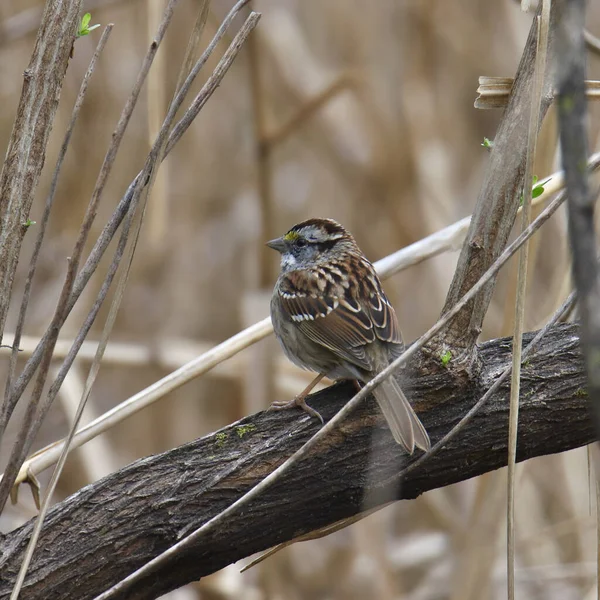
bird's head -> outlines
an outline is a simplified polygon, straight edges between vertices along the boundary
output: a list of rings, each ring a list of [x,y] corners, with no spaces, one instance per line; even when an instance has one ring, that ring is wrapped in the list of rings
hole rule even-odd
[[[356,244],[351,234],[338,223],[331,219],[325,219],[313,218],[295,225],[283,236],[267,242],[267,246],[276,250],[281,253],[281,270],[286,271],[305,268],[317,264],[330,261],[341,255],[347,250],[356,249]]]

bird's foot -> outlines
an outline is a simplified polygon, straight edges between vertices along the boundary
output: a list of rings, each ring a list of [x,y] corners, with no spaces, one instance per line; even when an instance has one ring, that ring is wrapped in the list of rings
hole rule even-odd
[[[293,408],[300,408],[312,417],[315,417],[320,420],[321,424],[324,424],[324,420],[320,413],[308,405],[305,400],[305,395],[300,394],[290,401],[277,401],[272,403],[268,410],[281,410]]]

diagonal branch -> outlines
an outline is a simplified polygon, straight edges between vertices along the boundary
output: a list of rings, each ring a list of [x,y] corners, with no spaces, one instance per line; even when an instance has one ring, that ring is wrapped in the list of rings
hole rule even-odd
[[[79,447],[123,420],[141,410],[192,379],[200,376],[260,340],[272,333],[272,326],[267,318],[240,332],[231,338],[197,356],[145,389],[119,404],[77,432],[73,441],[73,448]],[[468,217],[376,262],[375,267],[383,280],[408,267],[451,248],[464,239],[469,222]],[[61,450],[64,440],[58,440],[36,453],[24,463],[16,481],[14,491],[24,480],[34,484],[35,476],[56,462]],[[554,173],[544,188],[544,192],[534,200],[532,204],[542,204],[563,187],[562,173]],[[600,167],[600,152],[591,156],[588,163],[591,173]]]
[[[477,201],[467,237],[463,245],[454,277],[442,312],[447,313],[481,276],[503,251],[513,227],[519,205],[519,197],[523,187],[528,134],[529,108],[531,101],[531,83],[534,73],[537,38],[535,17],[518,69],[509,102],[496,135],[488,166]],[[439,354],[438,347],[444,344],[466,353],[465,358],[470,358],[470,352],[477,339],[492,296],[495,279],[452,320],[442,340],[437,340],[431,348],[434,353]],[[540,124],[552,100],[551,89],[553,81],[550,71],[552,62],[549,58],[544,80],[540,116]],[[553,56],[552,22],[555,14],[551,13],[551,25],[548,49],[549,57]]]
[[[509,245],[489,269],[484,273],[480,279],[451,310],[440,318],[434,325],[376,376],[363,386],[359,392],[327,423],[309,440],[297,450],[294,454],[247,493],[209,521],[185,536],[163,553],[96,598],[96,600],[106,600],[117,597],[140,581],[147,579],[149,575],[181,553],[184,549],[198,544],[200,540],[212,535],[215,529],[222,527],[233,514],[245,511],[249,505],[267,489],[275,487],[287,473],[295,468],[328,437],[332,435],[339,426],[372,392],[374,388],[401,366],[405,366],[416,353],[422,350],[426,343],[439,333],[456,314],[494,277],[508,260],[550,217],[564,201],[564,194],[560,194],[513,243]]]
[[[214,71],[171,132],[168,139],[165,156],[172,150],[220,84],[224,76],[237,56],[245,40],[256,25],[256,20],[249,24],[242,26],[221,58]],[[71,311],[86,286],[108,247],[129,211],[140,179],[146,183],[143,171],[140,171],[129,186],[97,240],[86,261],[75,280],[67,308],[67,314]],[[194,79],[226,32],[240,10],[250,0],[239,0],[230,11],[202,56],[197,61],[177,95],[176,104],[180,107],[194,80]],[[9,402],[14,404],[24,391],[40,363],[44,352],[50,341],[50,333],[46,332],[15,382]]]
[[[51,509],[39,542],[48,550],[34,557],[26,584],[27,600],[88,600],[168,548],[246,493],[302,445],[319,427],[308,417],[293,411],[281,413],[265,412],[256,414],[213,434],[160,455],[141,460],[84,489]],[[273,488],[267,490],[241,513],[232,515],[224,527],[179,554],[177,560],[162,566],[159,571],[117,598],[151,599],[263,549],[368,509],[364,498],[386,503],[391,498],[414,498],[425,491],[460,481],[506,465],[507,452],[508,384],[504,384],[467,428],[424,466],[405,475],[400,486],[398,480],[408,460],[396,446],[372,400],[362,404]],[[579,353],[578,327],[566,324],[551,329],[523,370],[518,460],[582,446],[593,440],[595,434],[588,410],[583,366]],[[489,341],[477,348],[482,369],[472,380],[457,380],[449,370],[432,373],[425,365],[415,370],[408,390],[434,443],[447,433],[511,363],[510,339]],[[31,523],[5,536],[0,563],[0,599],[4,599],[18,569],[31,529]],[[313,396],[311,402],[329,420],[353,394],[352,385],[336,385]],[[525,335],[525,344],[531,340],[532,334]]]
[[[159,46],[170,23],[175,7],[179,0],[169,0],[157,32],[142,63],[138,76],[121,114],[102,164],[75,243],[71,257],[69,257],[66,275],[52,319],[45,335],[46,343],[40,355],[39,366],[32,393],[25,410],[20,434],[14,444],[4,477],[0,483],[0,513],[4,507],[21,464],[25,458],[45,413],[38,409],[52,358],[52,353],[60,331],[70,312],[69,306],[80,260],[90,231],[96,216],[104,189],[141,90]],[[0,412],[0,439],[20,396],[12,391],[6,398]]]
[[[79,447],[116,424],[141,410],[192,379],[200,376],[273,332],[269,317],[255,324],[198,356],[118,405],[77,432],[73,441],[73,448]],[[448,249],[463,239],[467,229],[469,217],[392,254],[376,262],[375,266],[380,276],[384,279],[408,267]],[[56,462],[61,450],[64,440],[58,440],[37,452],[24,463],[16,480],[15,489],[24,481],[33,482],[33,477]],[[533,202],[542,204],[562,188],[562,174],[553,174],[542,195]],[[600,152],[590,156],[589,165],[590,171],[596,171],[600,166]]]
[[[89,82],[94,71],[99,57],[112,31],[113,24],[108,24],[102,35],[82,81],[72,112],[70,120],[59,152],[45,204],[43,214],[38,228],[36,240],[29,266],[12,343],[12,349],[9,367],[5,385],[5,398],[9,396],[16,370],[21,338],[30,298],[33,279],[37,269],[37,265],[54,201],[58,182],[70,142],[88,87]],[[0,415],[0,440],[4,429],[3,417]]]

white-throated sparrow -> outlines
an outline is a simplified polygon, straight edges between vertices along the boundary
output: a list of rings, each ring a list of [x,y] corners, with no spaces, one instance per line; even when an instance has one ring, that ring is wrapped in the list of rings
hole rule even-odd
[[[325,375],[333,379],[352,379],[367,382],[403,352],[404,348],[395,312],[384,292],[373,266],[362,253],[351,234],[334,220],[314,218],[297,224],[283,236],[266,244],[281,253],[281,270],[271,301],[271,315],[275,333],[289,359],[301,367],[320,373],[310,385],[290,403],[273,403],[273,408],[299,406],[311,414],[320,418],[318,413],[306,405],[305,397]],[[412,454],[415,446],[427,451],[431,445],[428,434],[392,374],[374,389],[374,394],[396,441]]]

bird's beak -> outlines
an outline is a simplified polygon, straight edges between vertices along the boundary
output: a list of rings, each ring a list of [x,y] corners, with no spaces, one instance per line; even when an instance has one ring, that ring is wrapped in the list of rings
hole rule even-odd
[[[267,242],[266,245],[271,248],[281,253],[283,253],[284,252],[286,248],[286,244],[282,237],[280,237]]]

